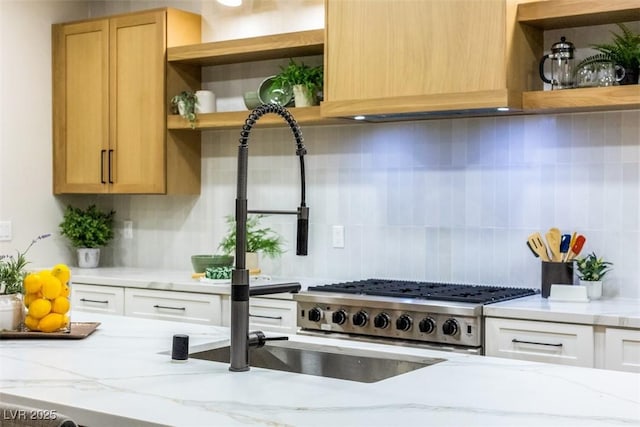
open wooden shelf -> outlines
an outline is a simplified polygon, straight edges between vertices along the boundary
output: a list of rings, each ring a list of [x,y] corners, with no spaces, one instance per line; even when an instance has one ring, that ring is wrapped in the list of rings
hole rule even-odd
[[[223,112],[206,114],[201,114],[197,115],[196,130],[233,129],[240,131],[244,123],[250,112],[246,111]],[[344,124],[354,123],[353,120],[334,118],[322,118],[320,115],[320,107],[307,107],[303,108],[292,108],[288,109],[300,125],[321,125]],[[268,114],[260,118],[256,125],[259,127],[275,127],[286,126],[286,122],[280,117],[274,114]],[[178,130],[179,129],[191,129],[188,121],[179,115],[169,115],[167,119],[168,129]]]
[[[322,55],[324,51],[324,29],[304,31],[225,41],[205,43],[169,48],[167,52],[169,63],[178,63],[193,64],[205,66],[247,62],[293,57],[317,55]]]
[[[543,30],[607,24],[640,20],[640,2],[636,0],[555,0],[551,1],[540,1],[518,4],[517,21]]]
[[[527,92],[523,93],[523,109],[525,112],[530,111],[543,112],[566,111],[587,111],[610,110],[631,109],[640,108],[640,85],[630,85],[606,87],[583,88],[549,91],[543,91]]]

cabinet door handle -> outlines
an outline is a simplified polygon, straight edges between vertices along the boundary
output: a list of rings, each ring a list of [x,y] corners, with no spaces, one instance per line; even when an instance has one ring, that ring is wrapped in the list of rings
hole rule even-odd
[[[186,311],[186,308],[184,307],[175,307],[158,305],[154,305],[153,307],[159,309],[166,309],[177,310]]]
[[[99,303],[102,304],[109,304],[109,301],[105,300],[93,300],[91,299],[81,298],[80,301],[83,302]]]
[[[111,150],[108,150],[108,181],[111,185],[112,184],[114,183],[112,177],[113,158],[113,154],[114,150],[113,149],[109,149]]]
[[[519,340],[513,337],[512,342],[515,343],[520,343],[537,345],[550,346],[557,347],[561,347],[564,345],[561,343],[548,343],[529,341]]]
[[[282,320],[282,316],[277,316],[259,315],[249,314],[250,317],[261,318],[265,319]]]
[[[104,166],[106,151],[108,151],[103,149],[101,152],[100,157],[101,155],[100,164],[100,181],[102,184],[106,184],[106,182],[104,179]]]

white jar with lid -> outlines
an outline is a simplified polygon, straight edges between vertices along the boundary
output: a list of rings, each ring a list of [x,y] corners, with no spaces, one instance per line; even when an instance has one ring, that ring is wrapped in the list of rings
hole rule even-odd
[[[216,99],[215,95],[212,91],[206,90],[197,90],[196,93],[197,102],[195,108],[195,113],[200,114],[211,113],[216,112]]]

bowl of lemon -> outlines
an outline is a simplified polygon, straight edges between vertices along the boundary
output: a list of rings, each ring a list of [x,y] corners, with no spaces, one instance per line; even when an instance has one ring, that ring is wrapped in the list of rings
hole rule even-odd
[[[24,293],[23,300],[26,310],[24,324],[26,331],[39,332],[70,332],[70,323],[69,312],[71,307],[70,296],[71,292],[70,283],[71,274],[69,267],[64,264],[57,264],[52,268],[29,273],[24,277],[23,284]]]

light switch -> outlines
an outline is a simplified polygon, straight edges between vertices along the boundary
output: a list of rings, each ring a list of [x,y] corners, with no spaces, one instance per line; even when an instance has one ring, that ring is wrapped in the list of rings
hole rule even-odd
[[[334,225],[332,229],[332,239],[333,247],[336,248],[343,248],[345,247],[345,243],[344,226],[340,225]]]
[[[11,241],[12,239],[12,225],[11,221],[0,221],[0,241]]]

